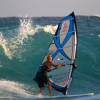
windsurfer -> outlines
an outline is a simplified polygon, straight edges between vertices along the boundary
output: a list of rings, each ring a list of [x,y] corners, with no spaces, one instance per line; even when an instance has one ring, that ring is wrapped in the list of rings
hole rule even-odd
[[[50,82],[53,80],[49,80],[51,79],[47,76],[47,72],[52,71],[52,65],[54,68],[58,68],[66,65],[64,64],[54,64],[52,58],[51,54],[50,53],[47,57],[47,59],[42,65],[41,67],[40,65],[40,68],[36,75],[34,79],[37,83],[40,89],[40,94],[43,94],[43,90],[46,84],[47,85],[48,84],[49,95],[51,96],[52,95],[51,90],[52,92],[52,85],[51,87]]]

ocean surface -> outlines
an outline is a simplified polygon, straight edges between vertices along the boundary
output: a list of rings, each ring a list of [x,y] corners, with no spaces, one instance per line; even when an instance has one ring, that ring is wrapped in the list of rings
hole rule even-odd
[[[37,84],[33,81],[33,79],[39,66],[42,62],[43,59],[45,55],[48,51],[49,45],[51,42],[53,38],[58,23],[61,18],[59,17],[31,17],[33,18],[25,17],[9,17],[5,18],[0,18],[0,96],[0,100],[4,100],[2,98],[7,98],[7,100],[12,100],[16,99],[27,100],[31,99],[34,100],[38,93],[39,88],[38,90]],[[93,96],[74,98],[63,98],[63,100],[100,100],[100,17],[94,16],[76,16],[78,29],[78,45],[77,56],[76,60],[77,68],[74,73],[73,78],[73,80],[69,89],[68,92],[69,95],[80,94],[95,93],[95,95]]]

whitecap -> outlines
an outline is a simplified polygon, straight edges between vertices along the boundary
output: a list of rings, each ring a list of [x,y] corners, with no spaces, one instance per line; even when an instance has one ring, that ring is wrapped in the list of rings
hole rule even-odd
[[[98,34],[98,37],[100,37],[100,34]]]

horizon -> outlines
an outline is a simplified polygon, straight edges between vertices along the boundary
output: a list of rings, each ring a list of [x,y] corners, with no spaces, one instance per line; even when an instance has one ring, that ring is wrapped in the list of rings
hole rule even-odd
[[[49,18],[54,17],[65,17],[63,16],[29,16],[27,15],[27,18],[36,18],[49,17],[47,18],[51,17]],[[25,18],[26,16],[26,15],[24,16],[3,16],[5,17],[1,16],[0,17],[1,18],[17,18],[15,17],[21,18]],[[75,16],[86,17],[92,17],[90,16],[96,17],[100,17],[100,15],[99,14],[93,15],[76,15],[75,13]],[[69,15],[64,15],[66,16],[70,15],[68,14]]]

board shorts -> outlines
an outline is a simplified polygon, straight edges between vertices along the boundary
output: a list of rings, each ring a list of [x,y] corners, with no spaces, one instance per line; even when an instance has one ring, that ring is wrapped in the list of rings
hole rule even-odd
[[[38,85],[40,89],[41,88],[45,87],[46,84],[47,86],[48,82],[48,77],[46,72],[44,71],[38,71],[34,79]]]

